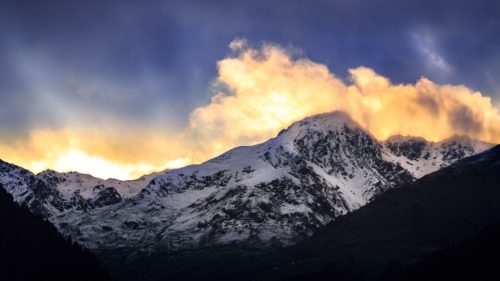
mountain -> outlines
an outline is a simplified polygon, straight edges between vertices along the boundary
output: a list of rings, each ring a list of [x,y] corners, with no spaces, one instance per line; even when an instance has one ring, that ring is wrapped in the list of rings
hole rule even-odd
[[[234,245],[213,246],[162,254],[154,254],[133,260],[121,260],[123,264],[114,268],[115,274],[124,280],[321,280],[475,280],[497,280],[500,275],[499,241],[500,225],[500,145],[483,153],[462,160],[413,182],[386,192],[362,208],[340,217],[303,241],[288,248],[261,249]]]
[[[342,217],[324,228],[305,242],[289,249],[281,256],[285,261],[271,269],[265,275],[255,278],[261,280],[289,279],[298,280],[329,280],[337,274],[342,274],[356,280],[436,280],[436,276],[440,276],[447,280],[461,272],[465,275],[485,276],[484,272],[474,270],[481,268],[485,271],[499,276],[498,268],[500,261],[494,249],[500,249],[497,237],[492,237],[493,233],[498,233],[500,222],[500,145],[479,155],[465,159],[422,178],[415,182],[387,192],[374,201],[355,212]],[[440,264],[444,266],[461,265],[461,267],[435,267]],[[464,257],[467,253],[476,255]],[[276,260],[276,256],[267,260]],[[494,280],[490,278],[480,280]]]
[[[33,215],[28,208],[20,206],[14,202],[12,196],[5,191],[2,185],[0,186],[0,279],[5,280],[82,280],[92,281],[96,280],[111,280],[94,256],[88,252],[83,250],[77,245],[65,240],[58,232],[55,227],[38,216]]]
[[[26,204],[36,213],[44,215],[66,236],[71,236],[75,241],[96,252],[121,249],[149,253],[158,250],[174,250],[235,243],[253,246],[280,246],[293,244],[311,235],[318,229],[339,217],[359,208],[389,189],[412,181],[426,174],[446,166],[461,158],[479,153],[492,145],[462,137],[456,137],[437,143],[428,142],[423,139],[397,136],[383,142],[378,141],[342,111],[308,117],[295,123],[275,137],[259,145],[235,148],[205,163],[144,177],[134,181],[100,180],[87,175],[49,171],[36,175],[4,162],[0,163],[0,181],[19,203]]]
[[[397,189],[386,192],[364,207],[338,219],[321,229],[316,234],[295,246],[283,249],[276,248],[264,249],[239,244],[210,246],[173,252],[154,253],[132,260],[123,258],[113,262],[110,267],[121,280],[315,280],[362,280],[369,279],[392,280],[450,280],[454,276],[499,276],[497,269],[500,264],[496,250],[500,247],[495,235],[499,228],[498,182],[500,175],[499,146],[478,156],[470,158]],[[479,233],[492,224],[492,229]],[[484,278],[478,278],[482,280],[496,280]]]

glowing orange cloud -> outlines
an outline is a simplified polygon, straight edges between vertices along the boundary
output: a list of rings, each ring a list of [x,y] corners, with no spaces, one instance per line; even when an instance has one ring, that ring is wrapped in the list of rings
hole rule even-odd
[[[258,143],[276,135],[279,130],[302,118],[313,114],[335,110],[344,110],[380,140],[396,134],[418,136],[435,141],[459,134],[491,142],[500,142],[500,116],[496,108],[492,106],[490,98],[473,91],[464,86],[438,85],[425,78],[421,78],[416,84],[392,84],[389,79],[378,74],[370,68],[360,67],[349,70],[351,83],[347,84],[330,72],[326,66],[306,59],[294,59],[287,50],[273,44],[265,44],[257,49],[247,47],[245,40],[236,40],[229,45],[236,55],[218,62],[219,75],[215,84],[217,89],[209,105],[196,109],[191,115],[189,132],[204,142],[194,159],[206,159],[207,155],[213,156],[237,145]]]
[[[59,171],[77,171],[103,178],[132,179],[148,173],[185,166],[190,163],[190,159],[183,157],[176,157],[178,151],[176,142],[164,135],[138,129],[131,132],[121,128],[111,130],[75,128],[59,130],[38,129],[31,131],[28,138],[11,145],[0,144],[0,154],[3,159],[29,169],[34,172],[39,172],[46,169],[53,169]]]
[[[360,67],[349,70],[350,76],[347,83],[338,78],[324,65],[302,58],[294,58],[290,51],[272,44],[265,44],[257,48],[248,47],[246,40],[238,39],[229,44],[233,54],[218,62],[218,76],[212,85],[213,95],[209,104],[196,109],[191,113],[188,127],[181,131],[160,133],[158,129],[133,128],[125,124],[106,130],[91,128],[79,128],[60,130],[32,130],[27,141],[0,145],[0,157],[35,171],[50,168],[62,171],[75,170],[99,176],[126,179],[137,177],[145,173],[204,161],[238,145],[249,145],[267,140],[295,121],[314,114],[336,110],[344,110],[376,137],[383,140],[394,134],[419,136],[436,141],[458,134],[496,143],[500,142],[500,116],[498,111],[491,103],[491,99],[464,86],[439,85],[423,77],[414,84],[395,84],[370,68]]]

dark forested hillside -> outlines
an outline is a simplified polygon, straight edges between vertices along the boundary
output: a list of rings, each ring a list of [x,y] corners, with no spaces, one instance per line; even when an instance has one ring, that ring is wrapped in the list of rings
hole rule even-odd
[[[56,280],[89,281],[110,280],[106,273],[93,255],[60,236],[55,228],[48,222],[33,214],[25,207],[17,205],[10,196],[0,184],[0,280],[16,281],[35,280]]]
[[[412,281],[423,280],[432,281],[455,280],[500,280],[500,224],[496,224],[472,238],[461,244],[441,250],[435,252],[427,256],[420,262],[406,270],[392,277],[390,280],[401,280]]]

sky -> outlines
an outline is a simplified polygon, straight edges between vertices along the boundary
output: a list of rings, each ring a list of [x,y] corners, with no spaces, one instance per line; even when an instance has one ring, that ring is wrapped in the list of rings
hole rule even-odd
[[[74,170],[105,178],[131,179],[148,172],[202,162],[235,146],[256,144],[274,136],[279,130],[308,115],[334,110],[344,110],[380,140],[394,134],[414,135],[437,141],[459,133],[490,142],[500,142],[499,124],[500,90],[500,4],[496,1],[358,1],[61,1],[17,1],[1,0],[0,6],[0,158],[37,172],[48,168],[60,171]]]

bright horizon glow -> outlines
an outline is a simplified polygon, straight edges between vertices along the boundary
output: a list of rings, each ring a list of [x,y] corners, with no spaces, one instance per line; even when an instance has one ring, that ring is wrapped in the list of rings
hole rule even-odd
[[[67,172],[76,171],[80,173],[88,174],[103,179],[112,178],[122,180],[132,180],[140,177],[144,175],[169,169],[182,168],[190,163],[189,159],[176,159],[168,161],[161,166],[157,167],[141,163],[137,164],[130,164],[124,165],[118,164],[98,156],[91,156],[77,149],[71,149],[58,156],[55,163],[49,165],[48,163],[40,162],[31,162],[26,168],[35,173],[50,169],[60,172]]]

